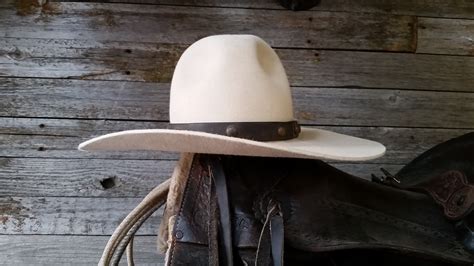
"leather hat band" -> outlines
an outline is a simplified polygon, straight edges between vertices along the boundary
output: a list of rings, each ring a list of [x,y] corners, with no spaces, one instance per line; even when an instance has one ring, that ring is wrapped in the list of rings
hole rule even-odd
[[[287,122],[244,122],[222,123],[192,123],[170,124],[170,129],[197,131],[233,137],[241,138],[258,141],[275,141],[292,139],[298,137],[301,130],[296,120]]]

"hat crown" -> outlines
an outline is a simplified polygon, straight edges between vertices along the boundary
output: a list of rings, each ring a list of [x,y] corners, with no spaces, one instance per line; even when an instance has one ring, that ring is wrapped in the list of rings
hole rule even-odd
[[[287,77],[281,61],[275,52],[268,44],[258,37],[251,35],[217,35],[204,38],[191,45],[182,55],[176,66],[171,84],[170,103],[170,123],[177,123],[246,122],[280,122],[294,120],[291,93]]]

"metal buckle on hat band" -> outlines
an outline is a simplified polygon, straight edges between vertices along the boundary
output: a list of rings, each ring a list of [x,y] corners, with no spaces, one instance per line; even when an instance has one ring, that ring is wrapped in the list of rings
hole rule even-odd
[[[219,123],[190,123],[170,124],[170,129],[197,131],[233,137],[248,139],[258,141],[275,141],[292,139],[298,137],[301,130],[296,120],[287,122],[241,122]]]

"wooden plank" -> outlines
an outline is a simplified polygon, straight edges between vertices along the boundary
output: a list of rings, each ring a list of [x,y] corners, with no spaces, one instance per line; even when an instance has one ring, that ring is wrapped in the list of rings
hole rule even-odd
[[[129,212],[139,204],[142,198],[98,198],[76,197],[0,197],[0,234],[57,234],[66,235],[70,234],[79,235],[110,235]],[[139,235],[156,235],[157,229],[161,221],[162,210],[158,210],[146,221],[137,233]]]
[[[0,118],[0,156],[13,157],[58,158],[82,158],[133,159],[162,160],[177,159],[179,155],[175,153],[161,152],[132,151],[130,152],[101,152],[97,153],[81,152],[77,150],[77,146],[82,142],[95,136],[124,130],[137,129],[166,128],[168,123],[160,122],[128,121],[94,120],[49,119],[11,118]]]
[[[418,43],[416,51],[418,53],[447,54],[460,55],[474,55],[474,20],[444,19],[422,18],[418,18]]]
[[[126,80],[135,81],[170,82],[175,65],[186,46],[178,45],[131,42],[100,42],[89,40],[30,39],[20,38],[2,38],[0,42],[0,76],[21,77],[61,78],[74,79]]]
[[[30,77],[142,81],[170,83],[175,64],[187,45],[155,43],[81,40],[51,39],[0,38],[0,76],[13,77]],[[474,91],[474,57],[438,56],[434,55],[344,51],[298,50],[292,49],[276,49],[287,71],[290,82],[293,86],[369,87],[374,88],[387,88],[454,91]]]
[[[164,128],[166,123],[123,121],[86,120],[52,119],[5,118],[0,118],[0,156],[7,157],[65,158],[140,159],[176,159],[178,155],[174,153],[156,152],[80,152],[76,150],[78,144],[92,137],[117,131],[131,129]],[[382,158],[370,162],[377,163],[402,164],[407,163],[417,155],[437,144],[447,140],[473,131],[472,129],[443,129],[421,128],[410,128],[339,126],[317,126],[320,128],[354,136],[371,139],[383,143],[387,148],[387,153]]]
[[[474,58],[470,57],[391,53],[353,52],[347,51],[311,51],[279,50],[278,53],[282,58],[292,86],[307,86],[303,84],[312,84],[310,86],[357,87],[387,88],[426,90],[459,91],[474,91]]]
[[[304,88],[294,88],[294,100],[297,118],[303,123],[310,123],[314,122],[331,125],[387,126],[410,127],[474,128],[474,93],[432,92],[419,91],[348,89]]]
[[[92,3],[48,3],[46,12],[42,12],[45,8],[19,10],[17,5],[5,5],[0,10],[0,23],[6,29],[0,33],[0,37],[27,38],[93,39],[98,40],[157,42],[189,44],[205,36],[216,34],[235,33],[251,33],[260,36],[276,47],[323,48],[365,50],[414,51],[416,42],[416,18],[412,16],[364,14],[341,12],[292,12],[280,10],[267,10],[263,13],[259,10],[176,6],[156,6]]]
[[[0,196],[57,196],[80,197],[143,197],[156,186],[170,177],[176,162],[172,161],[154,160],[113,160],[95,159],[91,160],[71,159],[20,158],[0,158]]]
[[[30,196],[35,197],[45,196],[54,197],[143,197],[156,186],[171,176],[176,161],[136,160],[112,160],[96,159],[92,160],[70,159],[19,158],[0,158],[0,197],[7,197],[12,195],[24,197]],[[370,162],[366,164],[333,163],[334,166],[359,177],[368,179],[372,173],[376,174],[380,173],[379,168],[383,167],[396,171],[402,166],[398,164],[377,164]]]
[[[412,15],[436,17],[467,18],[474,18],[474,5],[472,1],[458,0],[446,0],[442,1],[430,0],[425,1],[413,0],[406,0],[402,1],[396,0],[366,0],[362,1],[346,0],[333,0],[331,1],[321,1],[317,6],[312,8],[313,11],[333,11],[356,12],[371,13]],[[146,4],[161,4],[176,5],[222,7],[250,8],[263,9],[284,9],[276,1],[268,0],[238,0],[200,0],[198,3],[194,0],[101,0],[102,2],[137,3]],[[61,2],[73,2],[78,0],[61,0]]]
[[[26,116],[84,118],[144,119],[154,117],[150,120],[166,120],[168,115],[169,88],[167,84],[135,83],[93,81],[60,80],[25,79],[5,79],[0,85],[1,96],[0,103],[0,116]],[[109,110],[111,106],[116,106],[113,110]]]
[[[302,123],[309,124],[371,126],[421,127],[462,128],[474,128],[474,93],[410,91],[406,90],[330,88],[318,88],[296,87],[293,91],[296,118]],[[0,116],[13,117],[30,117],[111,119],[163,121],[168,120],[168,109],[169,93],[168,84],[104,81],[59,80],[55,79],[21,79],[7,78],[0,81]]]
[[[0,235],[0,262],[10,265],[96,265],[108,240],[108,236],[70,236],[66,235],[62,236],[56,235]],[[156,236],[136,236],[134,244],[134,260],[137,265],[164,265],[164,255],[158,254],[156,247]],[[121,261],[120,265],[127,265],[125,255]]]
[[[426,0],[422,1],[418,0],[360,0],[356,1],[352,0],[333,0],[331,1],[323,1],[316,7],[312,10],[342,11],[347,12],[363,12],[387,14],[397,14],[423,16],[436,17],[459,18],[474,18],[474,4],[472,1],[460,0],[445,0],[441,1],[435,0]]]

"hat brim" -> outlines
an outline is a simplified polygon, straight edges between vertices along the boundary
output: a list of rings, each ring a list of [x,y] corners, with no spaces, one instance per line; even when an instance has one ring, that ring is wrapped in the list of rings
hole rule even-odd
[[[385,147],[377,142],[341,134],[321,129],[302,127],[300,135],[294,139],[283,141],[262,142],[196,131],[164,129],[129,130],[103,135],[81,143],[78,148],[84,151],[115,151],[138,150],[151,150],[177,152],[254,156],[328,159],[342,161],[361,161],[373,159],[382,156],[385,152]]]

